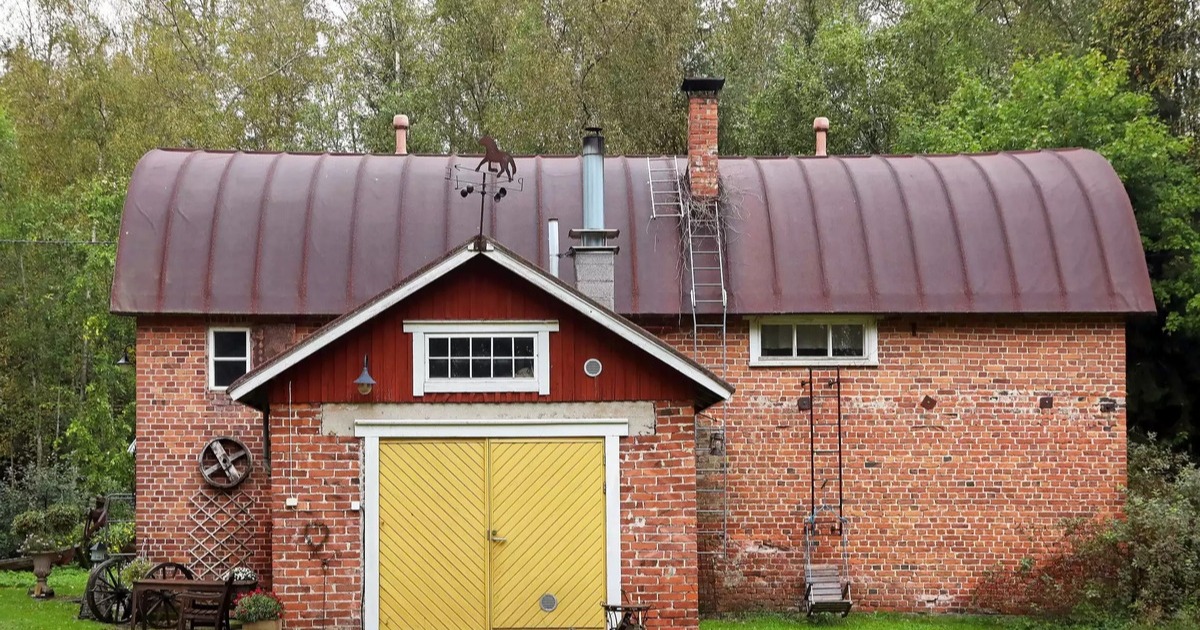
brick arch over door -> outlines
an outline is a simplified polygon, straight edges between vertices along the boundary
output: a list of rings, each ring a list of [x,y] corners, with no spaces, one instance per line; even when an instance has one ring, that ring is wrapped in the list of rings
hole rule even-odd
[[[290,382],[292,403],[391,403],[402,402],[455,403],[632,401],[637,400],[680,400],[693,398],[693,385],[628,341],[618,337],[509,271],[479,258],[468,262],[309,357],[273,380],[269,400],[288,401]],[[560,330],[550,333],[550,395],[532,393],[468,393],[412,395],[412,335],[403,332],[403,322],[411,320],[556,320]],[[353,382],[361,372],[364,353],[370,357],[370,371],[377,384],[370,396],[359,395]],[[605,367],[596,379],[583,374],[583,362],[597,357]]]

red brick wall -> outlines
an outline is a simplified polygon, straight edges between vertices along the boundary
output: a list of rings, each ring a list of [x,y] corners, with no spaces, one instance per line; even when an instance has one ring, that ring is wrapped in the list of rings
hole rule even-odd
[[[686,403],[657,403],[656,433],[651,436],[635,436],[621,439],[622,587],[625,601],[648,603],[653,606],[648,627],[657,630],[693,630],[698,627],[698,590],[696,524],[696,493],[694,447],[694,417],[691,405]]]
[[[1102,395],[1124,402],[1124,326],[1113,317],[891,317],[880,322],[879,366],[843,370],[845,507],[849,522],[855,597],[864,608],[959,610],[984,570],[1035,556],[1055,539],[1061,519],[1119,511],[1125,474],[1125,414],[1099,412]],[[205,321],[143,317],[138,324],[138,530],[140,551],[152,559],[189,562],[189,498],[203,490],[194,455],[209,435],[238,435],[259,455],[260,468],[240,490],[258,499],[249,565],[263,573],[275,556],[275,587],[289,604],[289,627],[336,627],[358,623],[361,592],[359,515],[347,509],[357,485],[360,448],[353,438],[321,437],[312,409],[298,409],[295,421],[273,413],[272,463],[278,477],[269,492],[262,465],[261,416],[205,389]],[[695,477],[696,453],[691,410],[660,404],[657,434],[622,440],[623,529],[626,597],[654,602],[658,628],[694,628],[696,599],[708,611],[794,607],[801,592],[803,570],[802,521],[809,508],[808,414],[796,409],[807,369],[748,368],[748,323],[735,319],[729,328],[729,379],[739,389],[729,411],[729,560],[693,553],[697,546],[713,550],[713,542],[697,541]],[[303,525],[318,518],[331,527],[328,575],[303,543]],[[689,331],[672,326],[658,332],[690,353]],[[700,350],[703,364],[719,367],[720,349],[710,337]],[[285,509],[292,480],[301,509]],[[1039,395],[1054,395],[1054,409],[1037,410]],[[818,400],[818,421],[831,420],[830,407]],[[918,406],[925,394],[939,400],[932,412]]]
[[[362,530],[361,512],[351,510],[351,501],[361,501],[361,438],[322,435],[319,406],[301,405],[290,406],[284,403],[271,406],[272,441],[272,476],[269,502],[272,532],[270,540],[274,590],[284,604],[286,627],[292,629],[361,628],[361,607],[363,583]],[[328,539],[315,550],[309,546],[309,538],[315,542],[322,534],[321,524],[328,530]],[[288,497],[295,497],[299,504],[293,509],[285,505]]]
[[[225,567],[245,564],[269,580],[269,525],[265,503],[268,475],[264,461],[262,414],[252,409],[230,401],[225,393],[207,389],[207,334],[209,323],[200,319],[168,318],[138,318],[135,359],[137,376],[137,409],[135,475],[137,545],[139,554],[153,562],[174,561],[202,569],[193,554],[198,545],[193,536],[205,537],[193,519],[210,512],[192,502],[210,497],[223,498],[227,492],[210,488],[200,474],[197,462],[198,452],[211,437],[230,434],[245,443],[254,455],[255,468],[248,479],[230,493],[256,502],[247,522],[249,535],[238,538],[245,540],[249,551],[244,557],[238,552],[219,564]],[[254,345],[261,345],[261,334],[254,334]],[[213,521],[204,520],[205,526],[213,529]],[[238,325],[223,320],[217,325]]]
[[[958,610],[964,608],[982,572],[997,565],[1014,566],[1023,558],[1035,557],[1056,539],[1062,519],[1119,512],[1125,473],[1125,346],[1123,321],[1112,317],[905,317],[884,319],[879,326],[879,367],[842,369],[845,515],[850,519],[850,550],[855,597],[864,608]],[[703,610],[783,609],[796,607],[803,588],[803,518],[810,508],[809,415],[796,409],[808,370],[748,367],[748,322],[732,320],[729,337],[729,379],[738,389],[728,412],[730,544],[727,562],[701,556],[701,601]],[[700,350],[703,364],[720,366],[719,345],[710,337]],[[684,351],[691,352],[690,330],[659,330]],[[835,402],[817,400],[817,423],[836,422]],[[1122,404],[1117,413],[1101,413],[1099,398],[1114,397]],[[1054,395],[1054,409],[1038,410],[1038,396]],[[931,412],[918,406],[925,394],[938,400]],[[819,383],[834,375],[830,369],[816,372]],[[824,557],[836,538],[821,539]],[[701,547],[715,548],[715,542],[701,537]]]

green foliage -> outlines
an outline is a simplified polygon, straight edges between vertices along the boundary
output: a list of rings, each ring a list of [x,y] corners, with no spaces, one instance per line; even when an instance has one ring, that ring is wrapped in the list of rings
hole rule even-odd
[[[86,496],[77,483],[78,473],[74,467],[63,464],[41,467],[31,464],[25,468],[10,471],[9,483],[0,486],[0,557],[10,557],[17,554],[17,549],[24,540],[24,536],[14,537],[11,532],[13,519],[20,513],[30,510],[44,511],[57,504],[68,505],[81,510],[86,501]],[[83,520],[80,516],[72,525],[78,525]]]
[[[245,623],[280,619],[283,612],[283,607],[277,596],[273,592],[257,589],[239,597],[236,602],[232,617]]]
[[[1034,564],[1023,564],[1014,570],[1001,569],[988,576],[975,592],[974,606],[999,612],[1032,611],[1051,617],[1073,620],[1091,627],[1113,626],[1132,621],[1135,627],[1192,628],[1200,624],[1200,499],[1200,469],[1184,455],[1151,438],[1145,442],[1129,443],[1129,484],[1123,518],[1104,521],[1067,522],[1062,550]]]
[[[125,549],[129,548],[135,541],[135,523],[129,520],[128,522],[110,523],[106,526],[96,535],[95,543],[103,544],[107,549],[109,553],[118,553]]]
[[[122,568],[120,574],[120,578],[123,584],[130,587],[135,581],[143,579],[155,565],[150,560],[139,557],[131,561]]]
[[[22,541],[21,549],[25,554],[56,550],[69,546],[72,542],[71,538],[79,517],[79,511],[76,507],[64,504],[56,504],[45,510],[29,510],[15,516],[10,527],[14,539]]]

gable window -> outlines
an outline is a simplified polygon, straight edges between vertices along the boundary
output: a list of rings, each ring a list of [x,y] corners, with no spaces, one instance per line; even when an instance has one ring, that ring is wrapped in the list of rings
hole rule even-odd
[[[763,318],[751,323],[751,365],[760,366],[877,365],[877,332],[875,320],[868,317],[846,317],[824,316],[820,317],[775,317]]]
[[[216,390],[223,390],[250,370],[250,330],[246,328],[211,328],[208,334],[208,362],[209,388]]]
[[[549,393],[549,333],[557,330],[557,322],[406,322],[404,331],[413,334],[413,394],[418,397],[426,393],[459,392],[537,392],[544,395]]]

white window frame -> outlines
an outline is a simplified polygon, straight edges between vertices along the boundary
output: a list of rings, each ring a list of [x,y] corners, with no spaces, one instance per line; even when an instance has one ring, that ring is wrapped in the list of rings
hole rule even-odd
[[[755,318],[750,321],[750,365],[755,367],[784,366],[806,366],[810,367],[829,366],[878,366],[878,333],[877,318],[869,316],[772,316]],[[761,326],[765,325],[862,325],[864,329],[864,357],[764,357],[761,353]]]
[[[207,334],[207,382],[209,390],[220,391],[225,391],[229,386],[219,386],[215,384],[215,363],[217,359],[215,355],[215,332],[239,332],[244,333],[246,340],[246,355],[244,359],[247,373],[251,372],[253,351],[251,335],[251,329],[247,327],[210,327]],[[233,361],[240,357],[220,357],[221,361]]]
[[[410,321],[404,323],[403,331],[412,334],[413,350],[413,397],[421,397],[428,393],[515,392],[536,392],[540,395],[548,395],[550,391],[550,367],[549,332],[558,332],[559,326],[557,321]],[[534,337],[534,353],[535,375],[531,378],[503,378],[471,379],[433,378],[427,376],[428,359],[427,355],[428,337],[443,335],[509,336],[518,335],[529,335]]]

